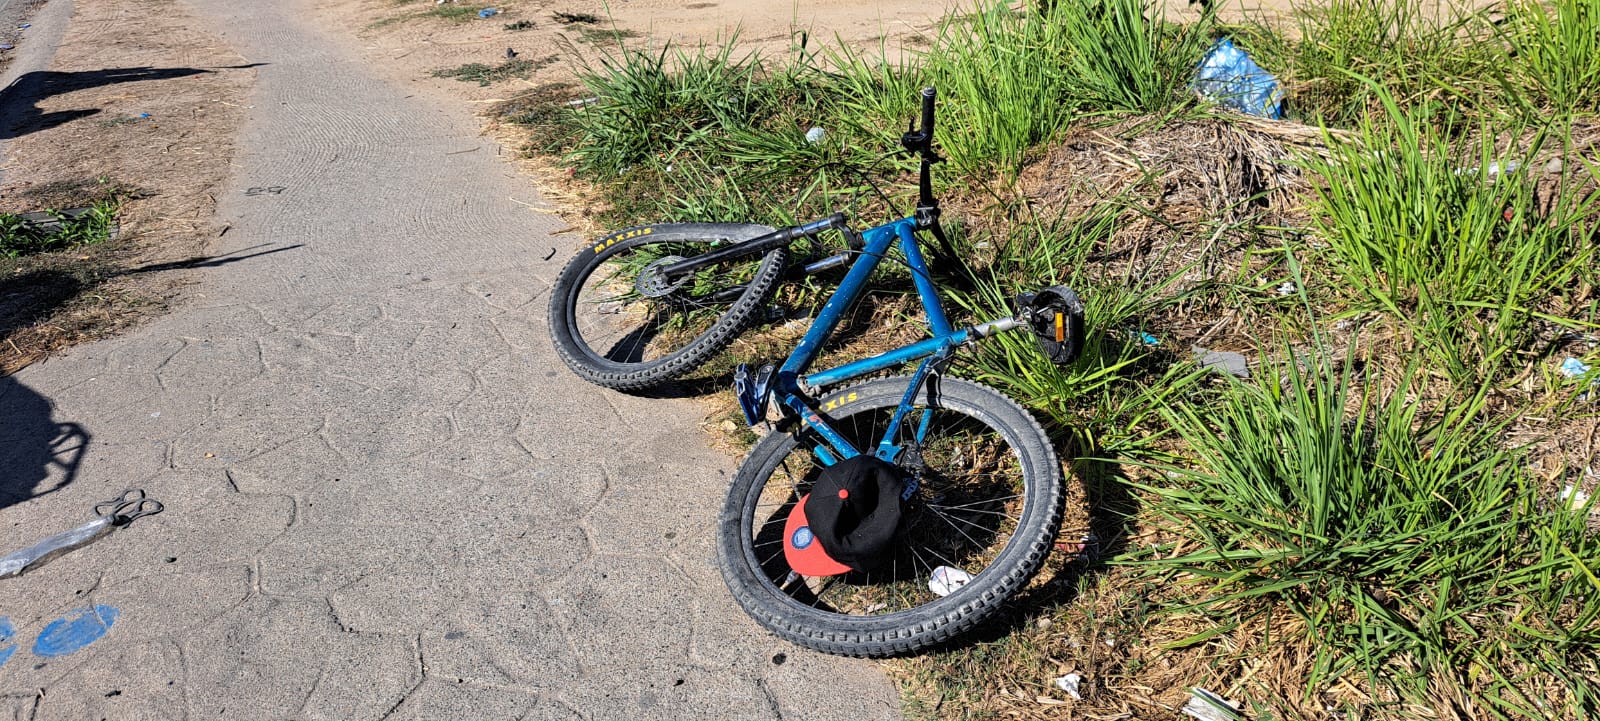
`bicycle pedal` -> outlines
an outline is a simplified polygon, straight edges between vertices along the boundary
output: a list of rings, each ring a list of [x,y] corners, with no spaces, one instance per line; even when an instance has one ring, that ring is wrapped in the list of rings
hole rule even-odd
[[[748,363],[739,363],[734,374],[734,388],[741,409],[749,426],[753,427],[766,420],[772,389],[772,381],[777,369],[771,362],[764,365],[752,376]]]
[[[1016,300],[1020,317],[1030,329],[1044,354],[1057,366],[1065,366],[1072,363],[1081,353],[1084,343],[1084,304],[1075,292],[1064,286],[1053,286],[1037,292],[1020,294]]]

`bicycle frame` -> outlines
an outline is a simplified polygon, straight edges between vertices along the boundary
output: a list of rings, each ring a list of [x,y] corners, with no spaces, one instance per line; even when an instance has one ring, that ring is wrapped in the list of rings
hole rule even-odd
[[[777,401],[827,441],[832,450],[819,446],[814,450],[826,466],[862,453],[833,429],[807,402],[802,385],[813,388],[837,384],[918,359],[923,359],[874,454],[891,463],[903,447],[894,442],[904,416],[910,410],[917,391],[936,360],[948,356],[957,346],[1020,326],[1016,318],[1005,318],[959,329],[951,328],[915,234],[921,226],[916,218],[905,218],[870,229],[861,234],[866,245],[795,350],[778,370],[776,384]],[[833,368],[806,375],[808,369],[849,308],[860,298],[877,266],[893,246],[899,244],[913,278],[932,335],[929,339]],[[920,444],[929,424],[925,414],[915,437]]]

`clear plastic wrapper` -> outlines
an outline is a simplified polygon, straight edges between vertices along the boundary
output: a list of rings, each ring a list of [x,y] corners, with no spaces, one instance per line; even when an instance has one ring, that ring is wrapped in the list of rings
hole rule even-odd
[[[128,525],[137,518],[158,513],[164,510],[163,504],[147,496],[143,489],[129,489],[123,491],[119,497],[94,505],[95,518],[73,529],[51,535],[30,546],[0,558],[0,579],[16,576],[55,557],[85,546],[110,533],[112,529]]]
[[[0,559],[0,579],[19,575],[29,568],[43,563],[57,556],[87,545],[110,532],[114,527],[114,516],[101,516],[76,528],[49,536],[31,546],[10,554]]]

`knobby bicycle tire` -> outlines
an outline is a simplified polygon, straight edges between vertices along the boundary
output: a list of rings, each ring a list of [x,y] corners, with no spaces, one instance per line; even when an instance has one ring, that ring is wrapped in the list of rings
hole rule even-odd
[[[852,656],[887,656],[915,651],[949,639],[973,627],[994,612],[1038,572],[1050,550],[1061,521],[1065,499],[1060,463],[1045,432],[1028,412],[996,390],[959,379],[939,379],[922,388],[915,405],[989,428],[1009,445],[1021,478],[1021,509],[1012,529],[993,528],[1003,547],[968,583],[944,597],[927,594],[927,602],[884,614],[888,604],[842,608],[830,597],[824,605],[817,602],[832,591],[811,578],[798,585],[768,531],[775,525],[782,534],[782,519],[806,490],[800,476],[814,477],[814,471],[794,471],[790,461],[811,458],[809,430],[771,433],[756,444],[736,474],[719,520],[718,553],[722,573],[736,601],[759,623],[789,641],[824,652]],[[821,399],[817,406],[837,431],[852,424],[852,418],[866,417],[868,425],[881,422],[900,402],[910,379],[894,376],[844,388]],[[877,593],[869,576],[856,578],[854,586],[846,575],[840,597]],[[913,561],[909,572],[894,570],[889,584],[927,582]],[[929,494],[939,470],[929,464],[920,494]],[[970,507],[974,513],[1001,514],[952,500],[950,508]],[[967,462],[972,473],[983,476],[976,464]],[[790,474],[786,480],[768,481],[779,474]],[[976,447],[962,457],[979,457]],[[876,597],[892,597],[902,592],[897,590]],[[908,503],[907,514],[918,512]]]
[[[551,291],[548,311],[552,340],[561,360],[583,379],[604,387],[625,391],[646,389],[680,377],[703,365],[759,317],[787,264],[788,250],[780,247],[761,255],[749,254],[679,281],[685,288],[666,289],[660,297],[646,297],[635,287],[641,264],[666,262],[666,257],[683,258],[728,243],[752,239],[773,230],[761,225],[726,223],[684,223],[640,226],[617,231],[580,250],[559,275]],[[642,357],[666,345],[657,329],[681,321],[691,328],[675,331],[683,344],[650,358]],[[712,292],[697,288],[716,273],[727,273],[730,286],[719,293],[738,297],[702,302]],[[620,340],[597,344],[585,338],[585,330],[597,331],[591,335],[623,332],[631,318],[646,317],[646,326],[623,333]],[[606,283],[615,297],[600,302],[580,298],[590,283]],[[610,275],[598,280],[594,276],[610,264]],[[614,316],[593,320],[579,315]]]

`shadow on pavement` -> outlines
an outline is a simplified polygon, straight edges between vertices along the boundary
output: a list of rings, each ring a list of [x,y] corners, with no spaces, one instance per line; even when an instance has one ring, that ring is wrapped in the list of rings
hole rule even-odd
[[[52,408],[49,401],[11,376],[2,376],[0,380],[0,417],[6,420],[0,428],[0,509],[59,490],[75,480],[80,462],[89,444],[90,435],[76,423],[57,423],[52,418]]]
[[[37,71],[23,74],[0,92],[0,116],[6,119],[0,127],[0,140],[16,138],[101,112],[99,107],[46,112],[36,106],[38,102],[48,97],[95,87],[131,82],[168,79],[215,72],[213,69],[134,67],[77,72]],[[243,69],[257,67],[260,62],[217,69]]]
[[[298,244],[274,248],[246,254],[246,251],[264,247],[263,244],[216,256],[202,257],[195,257],[183,260],[153,264],[119,271],[116,275],[122,275],[171,270],[216,267],[266,255],[302,248],[304,244]]]

